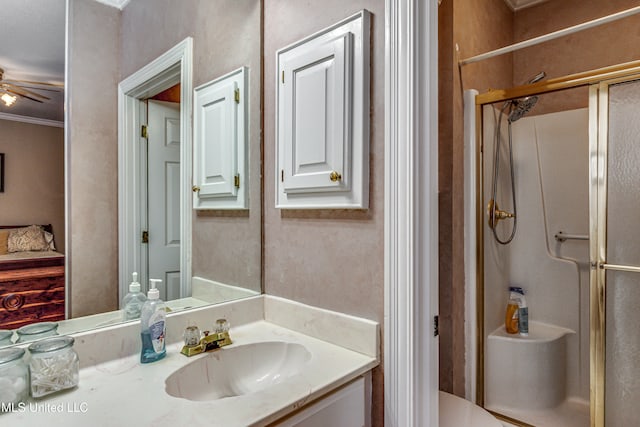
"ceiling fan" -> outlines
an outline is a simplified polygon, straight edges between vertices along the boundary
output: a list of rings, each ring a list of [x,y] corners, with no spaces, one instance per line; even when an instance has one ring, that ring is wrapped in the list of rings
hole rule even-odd
[[[34,90],[43,91],[58,91],[62,89],[63,85],[59,84],[25,80],[5,79],[4,70],[0,67],[0,99],[4,102],[6,106],[10,106],[15,103],[18,97],[25,98],[40,103],[50,100],[50,98],[34,91]]]

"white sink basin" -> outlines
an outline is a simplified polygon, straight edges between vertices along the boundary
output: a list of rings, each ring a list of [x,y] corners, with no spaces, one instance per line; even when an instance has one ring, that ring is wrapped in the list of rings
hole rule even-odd
[[[224,348],[202,356],[171,374],[165,381],[165,390],[169,395],[193,401],[208,401],[249,394],[257,392],[279,383],[301,372],[311,357],[311,353],[300,344],[275,341],[254,343],[235,347]]]

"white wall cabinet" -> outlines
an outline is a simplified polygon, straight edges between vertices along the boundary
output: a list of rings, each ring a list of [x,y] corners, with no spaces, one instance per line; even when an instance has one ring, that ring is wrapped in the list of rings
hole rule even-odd
[[[282,427],[369,427],[371,423],[371,374],[367,373],[364,377],[360,377],[348,384],[324,397],[312,403],[305,406],[297,412],[278,422],[273,426]]]
[[[359,209],[368,208],[369,180],[369,62],[370,14],[365,10],[277,52],[277,87],[276,208],[354,208]]]
[[[243,67],[237,70],[201,86],[195,88],[194,131],[194,209],[248,209],[248,191],[247,160],[248,156],[247,101],[247,68]]]

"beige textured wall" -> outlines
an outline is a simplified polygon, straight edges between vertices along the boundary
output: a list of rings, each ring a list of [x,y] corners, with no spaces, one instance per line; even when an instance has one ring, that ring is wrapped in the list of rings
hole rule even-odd
[[[440,264],[439,268],[440,364],[440,389],[462,396],[465,392],[464,305],[464,201],[463,90],[476,89],[483,92],[492,87],[510,86],[512,79],[512,57],[508,55],[466,66],[459,71],[458,60],[510,44],[513,36],[512,13],[502,0],[444,0],[439,9],[439,254]]]
[[[543,69],[549,78],[553,78],[640,59],[640,16],[636,15],[624,19],[525,49],[514,53],[514,85],[522,84]],[[566,0],[547,2],[515,13],[514,22],[514,41],[524,40],[637,6],[637,0],[612,0],[604,2],[599,0]],[[588,90],[584,88],[542,96],[531,114],[536,114],[588,107]]]
[[[71,315],[75,317],[117,309],[118,235],[117,223],[118,209],[117,186],[117,87],[118,81],[120,11],[92,0],[70,0],[70,54],[68,68],[70,84],[68,88],[69,102],[69,156],[67,160],[69,164],[70,243]]]
[[[64,253],[65,248],[64,221],[64,130],[60,128],[4,120],[0,120],[0,153],[5,153],[5,166],[4,175],[5,183],[4,192],[0,194],[0,224],[7,225],[52,224],[57,250]]]
[[[384,0],[376,0],[304,2],[287,0],[267,0],[265,4],[264,58],[265,62],[265,157],[264,173],[265,249],[264,281],[266,293],[325,308],[368,318],[383,323],[383,263],[384,109]],[[364,211],[288,210],[275,209],[275,71],[275,54],[277,50],[355,13],[364,8],[372,12],[371,69],[370,208]],[[382,373],[380,368],[374,372],[374,402],[373,415],[374,425],[382,425],[383,403]]]
[[[261,156],[260,113],[261,9],[259,0],[183,0],[178,4],[172,0],[137,0],[129,3],[122,12],[121,79],[127,77],[190,35],[194,40],[193,79],[195,87],[221,76],[242,66],[248,66],[250,75],[249,124],[249,176],[250,182],[249,211],[223,212],[219,211],[193,212],[193,275],[260,291],[261,287],[261,196],[260,173]]]

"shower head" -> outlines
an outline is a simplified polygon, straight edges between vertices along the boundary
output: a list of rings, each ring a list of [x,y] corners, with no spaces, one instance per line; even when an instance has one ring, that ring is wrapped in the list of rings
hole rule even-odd
[[[504,104],[505,109],[510,102],[510,110],[508,118],[508,122],[512,123],[522,118],[525,114],[531,110],[538,100],[538,96],[529,96],[522,99],[516,99]],[[541,80],[546,77],[546,73],[543,70],[528,81],[528,84],[532,84],[537,82]]]
[[[529,96],[519,100],[513,100],[512,105],[513,107],[509,114],[508,119],[509,123],[513,123],[523,117],[526,113],[530,111],[537,102],[539,98],[536,96]]]

